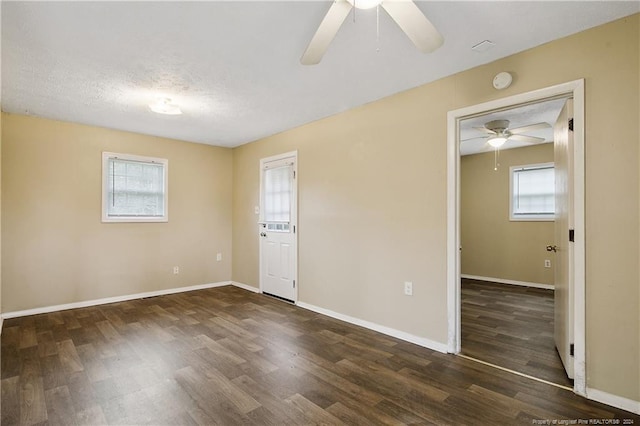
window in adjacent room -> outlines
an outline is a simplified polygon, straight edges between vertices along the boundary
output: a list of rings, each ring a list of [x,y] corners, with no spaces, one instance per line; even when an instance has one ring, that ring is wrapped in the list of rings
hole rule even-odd
[[[130,155],[107,152],[103,152],[103,191],[102,222],[168,222],[167,176],[168,160],[164,159]]]
[[[523,166],[515,166],[510,168],[510,220],[517,221],[550,221],[554,220],[555,210],[555,188],[554,163],[545,163],[543,164],[535,164]]]

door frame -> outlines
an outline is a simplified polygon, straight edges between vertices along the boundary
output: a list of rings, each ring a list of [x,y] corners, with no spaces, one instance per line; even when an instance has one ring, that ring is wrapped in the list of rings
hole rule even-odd
[[[573,259],[567,259],[574,264],[573,284],[574,288],[574,392],[582,396],[586,395],[585,299],[585,189],[584,185],[585,167],[584,149],[585,137],[585,92],[585,79],[581,79],[454,110],[448,112],[447,119],[447,275],[448,352],[456,354],[461,351],[461,291],[460,236],[460,163],[459,138],[459,122],[464,119],[496,111],[506,110],[519,106],[551,99],[566,98],[572,97],[574,101],[574,151],[568,154],[573,158],[573,193],[574,197],[573,202],[575,238]]]
[[[263,178],[264,178],[263,169],[265,163],[282,160],[290,158],[294,159],[293,195],[292,199],[293,207],[291,213],[291,222],[293,233],[293,242],[295,246],[293,251],[294,255],[294,270],[293,277],[295,283],[294,288],[294,298],[293,302],[297,305],[299,284],[298,277],[298,150],[288,152],[260,159],[260,167],[259,172],[260,176],[259,183],[259,215],[257,236],[259,249],[259,292],[263,294],[263,254],[262,241],[259,235],[260,231],[260,226],[264,221],[263,214],[264,198],[263,187],[264,183]]]

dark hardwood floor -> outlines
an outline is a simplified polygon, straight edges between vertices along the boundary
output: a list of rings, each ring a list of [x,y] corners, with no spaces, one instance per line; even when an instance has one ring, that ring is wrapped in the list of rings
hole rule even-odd
[[[1,335],[2,425],[141,424],[161,425],[312,424],[531,424],[534,419],[578,419],[629,418],[640,424],[638,416],[578,397],[573,393],[459,357],[436,352],[234,287],[230,286],[6,320]]]
[[[471,357],[568,387],[573,387],[572,381],[567,377],[554,343],[554,298],[552,290],[534,288],[462,279],[462,353]]]

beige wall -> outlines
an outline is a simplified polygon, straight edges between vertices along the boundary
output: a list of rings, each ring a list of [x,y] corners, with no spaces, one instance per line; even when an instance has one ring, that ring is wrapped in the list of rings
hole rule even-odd
[[[232,152],[228,149],[17,115],[2,114],[2,272],[3,312],[13,311],[150,291],[231,280],[231,206]],[[169,223],[101,223],[101,151],[110,151],[165,158],[169,159]],[[173,275],[172,266],[180,266],[180,274]],[[223,261],[216,262],[217,252],[223,253]]]
[[[234,154],[234,185],[233,280],[258,286],[258,244],[254,206],[258,204],[258,162],[261,157],[297,149],[299,153],[299,297],[301,301],[443,343],[447,341],[446,294],[446,119],[447,111],[582,78],[586,80],[586,211],[587,386],[627,398],[640,401],[639,240],[628,236],[639,235],[639,160],[638,97],[639,15],[635,15],[414,89],[235,149]],[[493,90],[491,80],[500,70],[514,73],[514,85],[502,91]],[[414,297],[402,295],[402,281],[414,281]]]
[[[509,167],[514,166],[552,162],[554,157],[552,143],[514,149],[501,150],[499,160],[500,165],[497,171],[494,170],[494,152],[463,156],[461,160],[461,244],[463,248],[461,255],[461,268],[462,274],[541,284],[554,284],[553,268],[544,268],[544,259],[554,260],[552,255],[546,251],[546,246],[554,244],[554,223],[541,221],[509,221]]]
[[[299,301],[391,327],[439,342],[446,342],[446,297],[446,253],[442,242],[446,241],[446,218],[444,185],[446,174],[445,140],[446,107],[429,99],[445,99],[453,87],[450,81],[443,81],[283,133],[259,142],[234,149],[234,280],[258,286],[258,249],[253,208],[259,200],[259,158],[298,149],[299,223]],[[414,295],[409,297],[403,295],[403,281],[413,281]]]

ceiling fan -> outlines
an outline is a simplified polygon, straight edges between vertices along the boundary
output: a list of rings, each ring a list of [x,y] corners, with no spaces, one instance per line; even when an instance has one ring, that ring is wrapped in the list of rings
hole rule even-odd
[[[473,128],[486,134],[487,136],[468,138],[460,142],[483,138],[487,139],[487,143],[494,148],[498,149],[510,140],[532,144],[544,142],[545,138],[530,136],[524,134],[526,133],[538,130],[546,129],[552,127],[547,123],[543,122],[510,129],[510,120],[494,120],[485,123],[484,127],[475,127]]]
[[[332,4],[300,60],[303,65],[313,65],[318,64],[349,13],[354,7],[358,9],[369,9],[380,5],[392,18],[420,51],[426,53],[434,51],[443,44],[443,37],[412,0],[334,0]]]

